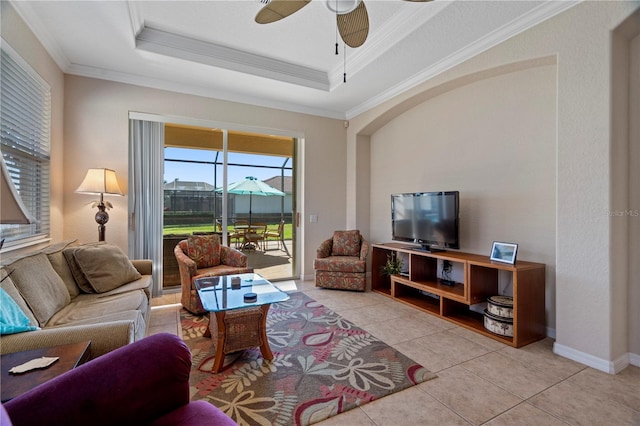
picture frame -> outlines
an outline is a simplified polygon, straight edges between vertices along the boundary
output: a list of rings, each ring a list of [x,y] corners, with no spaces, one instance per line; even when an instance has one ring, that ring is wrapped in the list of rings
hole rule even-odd
[[[516,261],[517,252],[518,248],[518,244],[512,243],[500,242],[494,241],[492,247],[490,256],[490,260],[493,261],[501,262],[513,265]]]

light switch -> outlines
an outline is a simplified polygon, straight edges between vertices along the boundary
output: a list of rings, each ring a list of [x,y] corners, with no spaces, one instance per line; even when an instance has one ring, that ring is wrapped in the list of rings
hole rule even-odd
[[[310,223],[316,223],[318,220],[318,215],[316,214],[311,214],[310,217]]]

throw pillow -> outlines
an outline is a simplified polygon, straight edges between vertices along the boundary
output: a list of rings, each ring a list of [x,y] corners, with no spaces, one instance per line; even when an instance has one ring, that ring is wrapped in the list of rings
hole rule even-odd
[[[10,277],[12,270],[8,270],[8,271],[4,269],[0,269],[0,288],[4,289],[8,294],[15,302],[19,307],[23,313],[27,316],[30,322],[28,323],[32,326],[37,326],[38,322],[25,301],[20,294],[18,290],[13,282]]]
[[[94,293],[94,291],[76,260],[74,255],[76,250],[81,247],[71,247],[63,250],[63,255],[65,258],[70,271],[73,277],[75,282],[80,290],[85,293]]]
[[[332,256],[359,256],[360,252],[360,239],[361,241],[359,230],[350,230],[348,231],[335,231],[333,236],[332,249]]]
[[[211,267],[219,265],[221,261],[220,248],[220,243],[218,235],[192,235],[187,238],[187,256],[196,262],[197,268],[202,268]]]
[[[77,263],[74,256],[75,250],[78,246],[73,245],[66,249],[63,249],[63,255],[66,260],[67,264],[75,282],[79,289],[84,293],[94,293],[94,290],[91,286],[83,272]],[[103,245],[107,242],[95,242],[91,243],[87,243],[82,245],[82,247]]]
[[[37,327],[30,325],[29,319],[12,298],[4,289],[0,288],[0,335],[11,334],[36,330]]]
[[[69,240],[48,246],[42,250],[47,256],[54,269],[62,279],[72,299],[79,295],[81,291],[76,282],[66,259],[63,254],[63,250],[69,247],[78,246],[77,240]]]
[[[115,289],[127,283],[141,278],[141,274],[136,269],[128,258],[119,247],[109,244],[103,244],[99,245],[85,245],[64,250],[66,259],[72,258],[75,264],[75,269],[71,268],[74,272],[74,276],[81,274],[88,284],[93,292],[102,293]]]
[[[44,252],[20,259],[8,266],[8,270],[13,270],[11,278],[20,293],[33,313],[40,326],[45,326],[51,316],[70,303],[70,296],[68,291],[60,276],[56,273]]]

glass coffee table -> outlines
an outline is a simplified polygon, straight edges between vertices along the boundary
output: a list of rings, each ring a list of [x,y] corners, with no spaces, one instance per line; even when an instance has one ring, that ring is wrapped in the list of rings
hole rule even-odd
[[[259,347],[264,359],[273,360],[273,355],[269,346],[266,330],[266,319],[271,304],[289,299],[289,295],[279,289],[267,280],[256,273],[246,273],[213,277],[205,277],[196,279],[194,283],[204,309],[208,311],[210,319],[208,330],[204,337],[211,336],[216,345],[216,354],[212,370],[215,374],[223,369],[225,355],[253,347]]]

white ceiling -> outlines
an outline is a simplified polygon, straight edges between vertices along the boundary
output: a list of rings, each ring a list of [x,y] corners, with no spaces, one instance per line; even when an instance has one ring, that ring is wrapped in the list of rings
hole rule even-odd
[[[342,42],[339,55],[335,55],[336,30],[335,19],[322,0],[316,0],[296,13],[276,23],[261,25],[254,22],[254,17],[263,4],[256,0],[229,1],[11,1],[15,8],[65,73],[98,78],[342,119],[348,119],[433,76],[573,6],[576,2],[560,1],[498,1],[462,0],[419,3],[397,0],[365,0],[370,22],[369,36],[364,45],[356,49],[346,48],[347,83],[342,82],[345,61]]]

